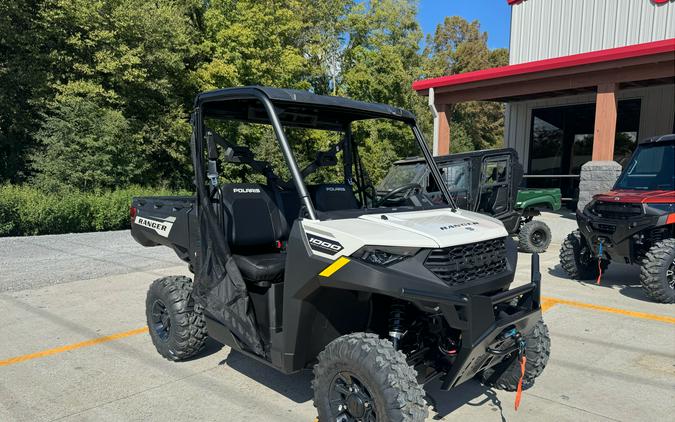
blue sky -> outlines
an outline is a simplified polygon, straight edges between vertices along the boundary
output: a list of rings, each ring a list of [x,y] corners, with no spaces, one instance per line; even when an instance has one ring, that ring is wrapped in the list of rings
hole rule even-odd
[[[481,26],[481,30],[488,33],[488,47],[493,48],[508,48],[510,25],[510,7],[505,0],[419,0],[418,18],[425,35],[434,32],[437,25],[447,16],[459,15],[469,21],[478,20]]]

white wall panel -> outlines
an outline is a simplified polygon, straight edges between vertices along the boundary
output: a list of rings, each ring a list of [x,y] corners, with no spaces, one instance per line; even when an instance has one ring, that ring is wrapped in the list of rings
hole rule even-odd
[[[510,49],[510,63],[514,64],[647,42],[675,38],[675,1],[670,1],[664,4],[656,4],[649,0],[526,0],[512,6]]]

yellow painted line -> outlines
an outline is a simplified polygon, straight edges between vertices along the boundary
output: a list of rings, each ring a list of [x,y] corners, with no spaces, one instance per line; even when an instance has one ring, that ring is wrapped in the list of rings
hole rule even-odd
[[[543,298],[542,296],[541,301],[541,306],[542,312],[546,312],[547,311],[551,308],[556,305],[556,304],[555,300],[548,298]]]
[[[588,309],[603,312],[617,314],[635,318],[644,319],[668,323],[675,324],[675,317],[665,316],[647,313],[632,311],[621,309],[586,303],[569,300],[545,297],[542,297],[542,310],[545,311],[553,306],[557,304],[570,306],[582,309]],[[545,308],[545,303],[547,307]]]
[[[323,270],[323,271],[319,273],[319,275],[325,277],[329,277],[345,265],[350,261],[349,259],[343,256],[339,258]]]
[[[0,361],[0,366],[7,366],[34,359],[53,355],[69,351],[92,346],[137,335],[149,332],[147,327],[143,327],[135,329],[64,346],[53,348],[30,354],[18,356]],[[675,317],[665,316],[647,313],[631,311],[569,300],[547,297],[542,297],[541,305],[543,313],[557,305],[564,305],[584,309],[588,309],[603,312],[623,315],[635,318],[657,321],[671,324],[675,324]],[[328,277],[337,271],[349,262],[349,258],[341,257],[323,270],[320,274],[321,276]]]
[[[22,362],[29,360],[48,356],[95,345],[112,341],[140,334],[148,332],[148,327],[144,327],[124,332],[122,332],[81,342],[45,350],[38,352],[19,356],[0,361],[0,366],[6,366]]]

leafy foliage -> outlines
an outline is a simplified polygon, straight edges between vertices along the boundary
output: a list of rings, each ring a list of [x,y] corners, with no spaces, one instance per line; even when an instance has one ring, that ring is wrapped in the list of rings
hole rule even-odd
[[[129,122],[120,111],[112,108],[100,99],[107,97],[100,86],[84,83],[72,83],[61,87],[61,91],[49,106],[50,112],[45,118],[41,128],[36,134],[36,138],[44,145],[44,149],[34,155],[34,166],[39,172],[36,180],[39,185],[56,183],[84,190],[128,185],[132,181],[139,178],[144,168],[140,163],[140,144],[135,141]]]
[[[135,186],[114,190],[97,190],[86,192],[66,188],[49,194],[39,187],[8,185],[0,186],[0,236],[36,235],[109,230],[118,230],[129,228],[129,207],[133,196],[189,195],[188,191],[174,191],[167,189],[157,189]]]
[[[478,21],[468,22],[459,16],[445,17],[444,22],[437,27],[435,33],[427,37],[427,44],[424,50],[425,62],[425,77],[434,77],[462,73],[494,67],[508,65],[508,51],[504,49],[489,50],[487,46],[487,33],[481,32]],[[453,152],[492,148],[500,144],[503,138],[504,108],[502,104],[491,102],[465,102],[454,106],[451,118],[452,132],[451,148]]]
[[[48,191],[67,189],[89,192],[122,188],[135,184],[190,189],[193,177],[190,162],[188,117],[196,92],[222,87],[257,84],[304,89],[323,94],[348,96],[360,100],[388,103],[412,110],[418,117],[421,130],[431,139],[431,115],[425,101],[410,88],[414,79],[469,71],[506,64],[506,50],[489,50],[478,23],[449,16],[426,41],[426,48],[420,52],[422,33],[416,18],[418,4],[412,0],[210,0],[18,0],[0,3],[0,133],[0,182],[32,183]],[[453,150],[494,147],[502,141],[503,109],[497,104],[467,103],[456,106],[453,112]],[[369,141],[362,151],[365,165],[375,181],[382,177],[393,160],[414,152],[409,129],[369,121],[354,128],[355,137]],[[250,145],[261,159],[269,159],[281,172],[285,171],[273,136],[267,128],[228,129],[227,136]],[[329,134],[308,131],[288,135],[300,153],[300,166],[307,164],[318,150],[325,150],[336,140]],[[249,180],[253,176],[246,170],[229,166],[223,176],[228,180]],[[328,181],[336,175],[323,168],[312,177]]]

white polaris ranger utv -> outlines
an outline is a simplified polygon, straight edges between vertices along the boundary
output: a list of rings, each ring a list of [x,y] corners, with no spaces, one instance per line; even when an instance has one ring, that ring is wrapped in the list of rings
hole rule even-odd
[[[179,276],[161,278],[151,285],[147,298],[147,318],[152,340],[161,355],[174,361],[198,355],[207,336],[287,374],[313,367],[314,402],[321,421],[421,421],[429,414],[422,385],[439,376],[446,390],[477,376],[490,385],[511,390],[531,385],[547,364],[550,341],[541,317],[538,257],[533,256],[532,281],[511,290],[517,259],[516,247],[499,219],[456,209],[411,113],[394,107],[290,90],[260,87],[243,87],[206,92],[197,96],[193,114],[192,157],[195,171],[196,197],[134,197],[131,213],[133,237],[145,246],[164,244],[174,249],[194,273],[194,280]],[[367,142],[366,129],[377,132],[378,142],[388,142],[394,132],[403,142],[395,146],[402,156],[421,155],[443,194],[441,203],[432,202],[418,184],[404,184],[379,197],[369,180],[359,152],[376,146]],[[255,136],[275,137],[279,148],[257,159],[245,141]],[[225,175],[230,181],[238,177],[247,183],[222,183]],[[318,137],[324,141],[324,151],[317,150]]]

